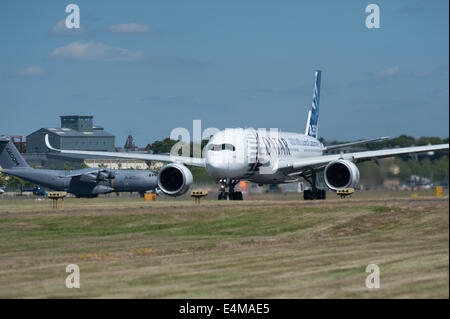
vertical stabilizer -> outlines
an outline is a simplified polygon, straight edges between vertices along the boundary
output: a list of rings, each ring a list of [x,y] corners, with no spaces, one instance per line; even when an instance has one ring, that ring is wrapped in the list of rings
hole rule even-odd
[[[312,102],[311,106],[309,110],[307,121],[305,135],[311,136],[317,139],[318,133],[318,129],[319,107],[320,92],[321,74],[322,71],[318,70],[315,73],[313,93],[312,98]]]
[[[12,142],[10,138],[6,136],[0,136],[0,166],[4,169],[25,168],[29,166],[19,152],[16,147]]]

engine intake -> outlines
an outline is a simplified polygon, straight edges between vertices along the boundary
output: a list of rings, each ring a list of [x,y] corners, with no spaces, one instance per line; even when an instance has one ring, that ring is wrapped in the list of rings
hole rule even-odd
[[[181,164],[172,163],[165,166],[160,170],[158,177],[158,185],[161,190],[166,194],[172,196],[178,196],[182,195],[187,192],[189,188],[193,181],[193,176],[189,169],[185,166]]]
[[[352,187],[356,187],[359,181],[360,175],[359,170],[353,162],[347,160],[342,159],[330,162],[326,167],[324,171],[324,177],[326,185],[331,189],[335,191],[339,189]]]

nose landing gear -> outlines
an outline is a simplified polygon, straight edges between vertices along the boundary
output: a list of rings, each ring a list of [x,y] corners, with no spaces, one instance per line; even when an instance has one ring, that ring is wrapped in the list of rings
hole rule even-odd
[[[219,180],[220,186],[220,191],[218,196],[218,200],[243,200],[242,192],[238,191],[235,191],[234,188],[239,182],[239,180],[234,180],[227,178],[228,179],[223,179]]]

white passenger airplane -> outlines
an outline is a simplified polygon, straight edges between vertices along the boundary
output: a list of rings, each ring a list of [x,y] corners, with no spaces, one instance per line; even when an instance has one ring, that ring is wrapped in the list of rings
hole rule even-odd
[[[337,145],[325,146],[317,139],[320,91],[321,71],[316,71],[313,91],[312,102],[308,115],[305,134],[237,128],[220,131],[212,136],[204,149],[202,158],[196,158],[166,155],[67,150],[54,149],[50,144],[46,134],[45,139],[47,147],[58,152],[70,154],[92,155],[108,157],[137,159],[170,162],[161,169],[158,178],[158,185],[162,192],[172,196],[182,195],[188,190],[193,181],[192,174],[186,166],[202,166],[221,186],[218,200],[242,200],[242,193],[233,189],[240,180],[246,180],[260,184],[275,184],[299,181],[301,177],[311,185],[311,189],[304,191],[304,199],[325,199],[325,190],[317,188],[317,172],[324,170],[324,180],[328,188],[334,191],[345,188],[354,187],[358,184],[360,175],[356,164],[360,162],[399,155],[427,152],[449,148],[449,144],[412,147],[334,154],[325,154],[326,151],[342,149],[349,146],[386,139],[386,137]]]

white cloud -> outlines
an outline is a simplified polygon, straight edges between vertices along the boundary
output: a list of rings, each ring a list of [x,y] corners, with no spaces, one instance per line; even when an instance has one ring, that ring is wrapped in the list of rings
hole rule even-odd
[[[132,23],[125,23],[113,25],[110,25],[108,28],[109,31],[113,33],[132,34],[130,33],[139,34],[146,34],[151,33],[154,31],[152,27],[150,25],[138,24],[134,22]]]
[[[139,60],[145,57],[143,53],[138,51],[134,51],[117,47],[110,46],[102,43],[92,42],[82,42],[76,41],[62,47],[56,48],[51,54],[52,57],[57,57],[74,59],[79,60],[103,61],[114,62],[130,62]]]
[[[376,74],[380,75],[392,75],[396,74],[400,72],[400,68],[399,66],[395,66],[390,68],[389,68],[385,70],[381,71]]]
[[[62,35],[70,35],[83,33],[85,30],[85,28],[81,26],[79,29],[74,29],[76,28],[71,29],[67,28],[65,24],[65,19],[61,19],[63,20],[58,21],[53,27],[51,31],[53,34]]]
[[[12,74],[15,76],[34,76],[41,75],[45,73],[43,69],[39,66],[29,66],[31,67],[24,68],[17,71]]]
[[[52,32],[58,33],[67,31],[68,30],[66,26],[65,25],[65,19],[58,21],[54,27],[52,28]]]

